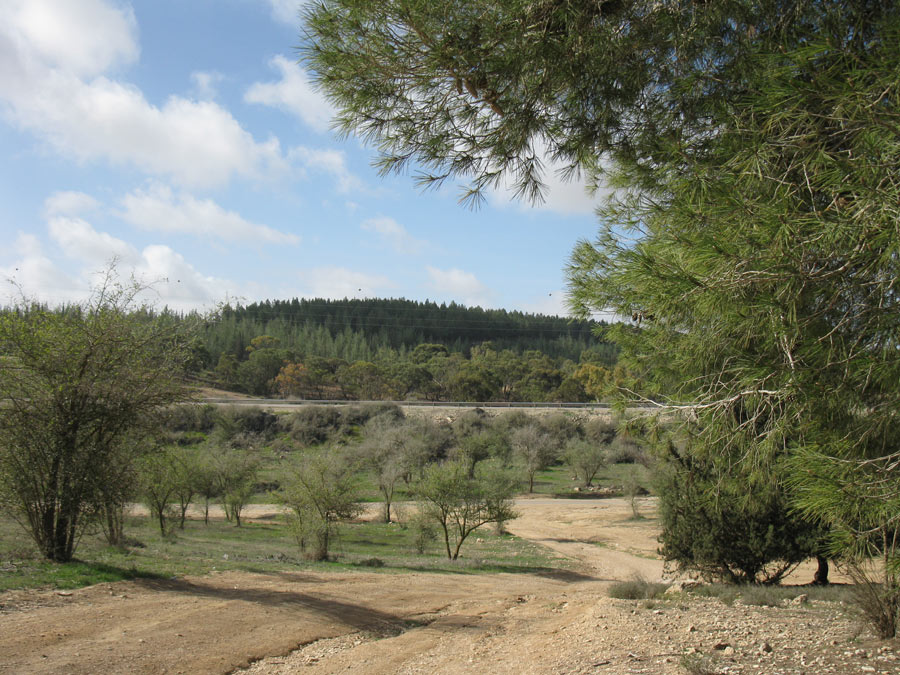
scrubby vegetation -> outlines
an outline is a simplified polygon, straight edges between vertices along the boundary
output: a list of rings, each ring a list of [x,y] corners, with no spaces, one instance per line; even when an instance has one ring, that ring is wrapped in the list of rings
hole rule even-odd
[[[575,470],[563,461],[567,443],[593,444],[610,460],[593,482],[602,484],[606,494],[621,494],[627,465],[612,463],[616,430],[607,424],[605,435],[598,435],[597,424],[565,412],[537,418],[516,410],[495,416],[474,408],[442,422],[407,417],[396,405],[307,406],[277,415],[254,406],[221,406],[186,404],[166,409],[160,431],[147,444],[134,467],[134,480],[122,489],[125,502],[145,506],[148,516],[122,515],[118,540],[108,540],[98,519],[87,529],[78,561],[68,568],[41,563],[23,533],[3,515],[0,555],[7,587],[50,583],[64,587],[134,576],[199,572],[220,569],[321,564],[401,568],[442,569],[441,558],[466,571],[542,569],[560,564],[549,555],[502,533],[503,523],[515,516],[510,497],[526,491],[557,496],[583,496]],[[247,505],[272,502],[282,504],[286,512],[265,523],[246,520]],[[358,517],[365,502],[382,503],[380,522],[361,521]],[[208,518],[212,504],[226,520]]]

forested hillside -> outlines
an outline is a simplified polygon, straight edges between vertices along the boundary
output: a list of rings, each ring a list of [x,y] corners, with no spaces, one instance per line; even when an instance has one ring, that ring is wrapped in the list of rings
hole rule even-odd
[[[582,350],[602,344],[595,331],[605,324],[515,311],[489,310],[452,303],[448,305],[399,299],[336,300],[295,298],[289,301],[277,300],[224,309],[218,322],[209,334],[209,348],[212,353],[230,352],[239,356],[254,336],[265,334],[278,338],[284,346],[296,347],[314,355],[349,359],[372,358],[379,349],[387,347],[403,352],[423,343],[442,343],[452,352],[467,352],[474,346],[490,340],[497,349],[511,349],[518,353],[528,350],[538,350],[549,356],[579,360]],[[609,346],[605,351],[607,364],[615,363],[615,350]],[[337,335],[356,335],[356,340],[333,340]],[[333,339],[328,340],[321,328]]]
[[[615,365],[617,348],[604,340],[605,323],[577,321],[551,316],[395,299],[337,300],[286,300],[266,301],[238,307],[225,307],[206,328],[203,362],[219,386],[260,395],[277,395],[307,398],[470,400],[591,400],[597,397]]]

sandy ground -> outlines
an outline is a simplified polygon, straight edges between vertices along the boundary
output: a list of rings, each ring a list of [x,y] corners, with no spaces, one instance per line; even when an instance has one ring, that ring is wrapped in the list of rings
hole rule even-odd
[[[551,548],[573,560],[573,569],[545,575],[392,574],[283,572],[275,574],[225,573],[168,580],[103,584],[63,594],[50,591],[19,591],[0,595],[0,673],[232,673],[244,668],[262,673],[680,673],[684,658],[710,659],[717,667],[706,672],[811,673],[899,672],[893,643],[876,642],[862,634],[829,603],[812,603],[790,608],[741,607],[693,598],[652,604],[608,598],[609,583],[638,575],[657,580],[664,570],[656,555],[654,520],[632,521],[624,500],[566,500],[532,499],[519,502],[520,518],[508,524],[511,532]],[[264,516],[267,508],[258,505],[250,515]]]

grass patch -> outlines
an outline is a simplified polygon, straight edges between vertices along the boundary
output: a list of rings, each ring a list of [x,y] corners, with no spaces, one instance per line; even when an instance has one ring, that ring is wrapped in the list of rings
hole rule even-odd
[[[574,480],[571,469],[563,464],[558,464],[535,474],[534,494],[580,499],[590,499],[601,498],[597,494],[584,489],[579,480]],[[643,466],[630,464],[611,464],[601,469],[593,481],[593,486],[597,488],[605,488],[614,487],[619,489],[617,496],[622,496],[621,489],[626,483],[631,473],[636,472],[638,484],[650,493],[652,488],[650,472]],[[575,487],[581,488],[576,492]]]
[[[689,675],[719,675],[721,672],[717,658],[700,654],[686,654],[680,659],[679,666]]]
[[[640,577],[636,577],[627,581],[612,584],[609,589],[609,594],[611,598],[634,600],[650,600],[662,597],[668,587],[668,584],[648,581]]]
[[[126,535],[141,546],[118,548],[108,546],[100,534],[88,534],[82,540],[76,553],[79,560],[64,564],[53,563],[41,557],[24,531],[9,518],[0,518],[0,590],[27,588],[47,588],[70,589],[99,583],[142,578],[166,578],[185,575],[200,575],[218,571],[237,570],[260,573],[301,569],[332,570],[366,569],[388,573],[412,570],[451,573],[485,573],[508,572],[530,574],[551,574],[565,569],[568,563],[546,548],[507,534],[498,535],[487,528],[475,532],[463,545],[460,561],[448,560],[440,542],[431,542],[423,554],[416,553],[415,530],[394,524],[363,522],[343,525],[331,550],[332,560],[319,563],[304,560],[292,535],[279,516],[275,521],[247,522],[239,528],[224,521],[212,520],[207,527],[201,520],[188,520],[184,530],[176,530],[173,536],[163,538],[155,524],[145,517],[131,517],[126,524]]]
[[[775,586],[753,585],[706,584],[687,591],[692,595],[703,597],[717,598],[726,604],[732,604],[739,599],[741,603],[748,605],[774,607],[783,606],[801,595],[807,595],[810,601],[845,602],[850,601],[853,587],[841,584],[822,586]]]

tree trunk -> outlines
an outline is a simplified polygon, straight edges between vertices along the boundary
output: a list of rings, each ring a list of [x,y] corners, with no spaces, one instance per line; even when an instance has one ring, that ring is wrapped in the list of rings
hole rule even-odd
[[[829,581],[828,577],[829,573],[829,564],[827,558],[817,554],[817,569],[814,576],[813,584],[818,585],[828,585]]]
[[[442,522],[441,524],[443,530],[446,550],[448,559],[453,559],[449,541],[449,536],[448,529],[446,523]]]

